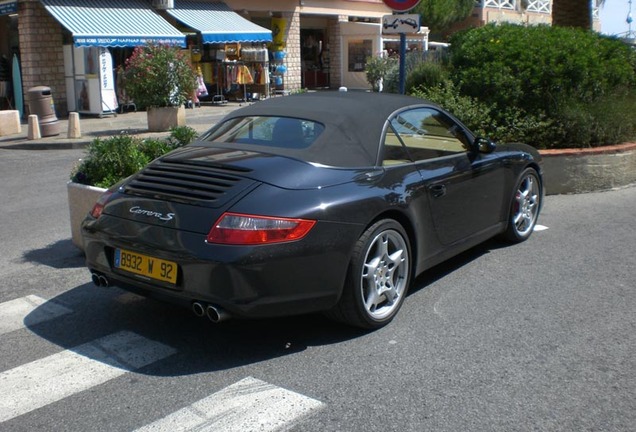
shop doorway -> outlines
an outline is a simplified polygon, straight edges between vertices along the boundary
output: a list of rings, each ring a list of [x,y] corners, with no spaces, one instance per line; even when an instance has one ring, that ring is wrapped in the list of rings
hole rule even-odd
[[[364,90],[372,89],[366,78],[366,62],[368,58],[375,55],[379,55],[382,41],[381,36],[381,24],[366,23],[347,22],[341,24],[341,30],[343,37],[343,41],[342,84],[349,89]]]
[[[321,29],[301,29],[301,53],[302,87],[309,89],[327,88],[330,86],[329,65],[329,49],[325,30]]]

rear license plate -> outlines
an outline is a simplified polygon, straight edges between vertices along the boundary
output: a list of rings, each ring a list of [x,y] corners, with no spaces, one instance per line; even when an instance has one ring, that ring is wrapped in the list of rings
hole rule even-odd
[[[176,285],[177,277],[177,264],[173,262],[121,249],[115,249],[115,255],[114,266],[116,268],[154,279],[171,283]]]

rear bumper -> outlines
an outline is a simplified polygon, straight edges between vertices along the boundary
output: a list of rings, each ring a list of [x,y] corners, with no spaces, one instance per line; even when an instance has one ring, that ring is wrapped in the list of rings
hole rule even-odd
[[[327,310],[336,304],[341,294],[351,251],[358,235],[357,230],[348,225],[319,222],[309,235],[300,241],[275,245],[252,247],[211,245],[205,243],[205,236],[195,233],[165,230],[158,227],[144,226],[143,231],[131,230],[136,233],[129,239],[123,236],[114,236],[89,229],[92,221],[85,221],[82,230],[88,269],[107,278],[110,284],[146,296],[186,306],[196,301],[216,305],[239,317],[259,318],[301,314]],[[176,262],[179,268],[177,283],[172,285],[116,269],[112,263],[115,248],[122,248],[151,256]]]

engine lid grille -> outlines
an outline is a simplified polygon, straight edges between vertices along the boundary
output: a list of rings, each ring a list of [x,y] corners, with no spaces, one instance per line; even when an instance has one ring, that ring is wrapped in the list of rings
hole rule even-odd
[[[148,166],[137,174],[126,184],[124,191],[129,194],[148,196],[155,198],[187,202],[198,201],[218,204],[231,198],[254,182],[254,181],[241,176],[251,171],[224,165],[212,165],[193,162],[158,160]]]

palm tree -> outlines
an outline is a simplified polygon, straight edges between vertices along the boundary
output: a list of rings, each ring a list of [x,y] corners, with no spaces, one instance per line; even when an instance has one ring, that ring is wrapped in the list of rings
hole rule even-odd
[[[552,9],[552,24],[556,26],[575,27],[592,30],[593,19],[592,21],[593,1],[598,8],[603,4],[605,0],[553,0]]]

